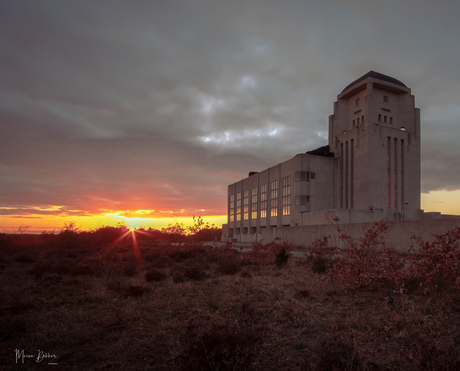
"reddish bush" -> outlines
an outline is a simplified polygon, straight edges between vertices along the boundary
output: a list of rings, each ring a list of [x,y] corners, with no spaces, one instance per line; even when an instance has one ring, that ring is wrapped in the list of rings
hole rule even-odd
[[[454,285],[460,290],[460,227],[457,227],[445,233],[434,235],[435,240],[431,242],[423,241],[420,237],[412,236],[412,241],[419,245],[417,252],[413,244],[408,250],[407,258],[410,263],[409,273],[413,277],[421,279],[420,287],[425,293],[438,290],[438,286],[442,284],[446,284]]]
[[[357,241],[347,234],[338,229],[341,233],[340,238],[348,244],[348,250],[344,251],[342,256],[337,259],[333,266],[333,273],[337,275],[340,282],[353,288],[359,288],[364,287],[373,288],[378,287],[389,281],[400,283],[402,278],[402,269],[404,266],[404,261],[398,256],[394,250],[386,247],[384,239],[389,227],[383,219],[382,221],[373,223],[367,230],[363,230],[363,236]]]

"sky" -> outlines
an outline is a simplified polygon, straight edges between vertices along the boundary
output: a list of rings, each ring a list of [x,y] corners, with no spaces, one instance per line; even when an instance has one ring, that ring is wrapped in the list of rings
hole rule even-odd
[[[422,209],[460,215],[460,82],[459,1],[287,0],[214,0],[88,1],[6,0],[0,2],[0,231],[10,231],[25,225],[37,230],[57,230],[71,220],[84,230],[121,222],[129,226],[160,228],[174,222],[189,223],[194,215],[219,226],[225,221],[227,186],[247,176],[249,171],[259,171],[304,152],[327,144],[328,116],[333,113],[333,103],[344,87],[370,70],[394,77],[411,88],[421,112],[422,142]]]

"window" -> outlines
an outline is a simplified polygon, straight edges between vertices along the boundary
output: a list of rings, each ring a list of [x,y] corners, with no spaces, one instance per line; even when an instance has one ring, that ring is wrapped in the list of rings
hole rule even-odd
[[[357,123],[359,126],[360,121],[359,116],[357,119]]]
[[[364,114],[361,119],[361,123],[364,123]]]
[[[387,121],[387,116],[384,116],[384,123],[388,122]]]
[[[291,199],[290,195],[291,193],[290,180],[290,176],[283,178],[282,179],[282,207],[283,205],[282,215],[290,215],[290,209]]]
[[[360,101],[360,98],[357,98],[355,102],[357,106],[358,104],[359,106]]]
[[[355,121],[354,119],[353,121],[353,127],[355,127],[356,126]]]
[[[234,205],[234,195],[232,195],[230,196],[229,205],[229,221],[232,222],[234,221],[234,210],[235,212]]]
[[[237,196],[237,205],[236,216],[236,220],[239,221],[241,220],[241,193],[238,193]]]
[[[389,100],[388,96],[385,96],[384,94],[383,99],[384,102],[389,102]]]
[[[378,117],[378,121],[381,122],[382,116],[381,118],[381,114],[379,114]]]
[[[262,218],[266,218],[267,200],[267,184],[263,184],[265,185],[260,186],[260,209],[260,217]]]
[[[252,187],[251,194],[251,218],[253,219],[257,219],[257,187],[253,188]]]
[[[389,121],[390,119],[390,124],[393,124],[393,117],[390,117]]]
[[[270,196],[270,214],[272,217],[278,215],[278,180],[277,180],[270,182],[270,191],[271,189]]]
[[[243,206],[243,220],[248,220],[249,208],[249,191],[245,191],[244,193]]]
[[[310,178],[311,180],[315,179],[316,173],[315,172],[311,172],[310,174]]]

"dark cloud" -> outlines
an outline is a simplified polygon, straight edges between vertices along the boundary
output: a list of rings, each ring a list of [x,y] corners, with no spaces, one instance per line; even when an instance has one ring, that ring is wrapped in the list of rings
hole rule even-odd
[[[0,3],[0,205],[2,214],[93,213],[103,210],[154,210],[159,213],[193,213],[204,208],[208,214],[224,214],[226,187],[252,170],[258,171],[303,152],[326,144],[328,119],[337,95],[347,84],[372,69],[398,78],[411,87],[422,116],[423,144],[422,150],[423,190],[460,189],[460,177],[455,170],[459,156],[458,110],[460,49],[458,45],[460,3],[428,1],[311,1],[69,1],[63,2],[30,0]],[[46,205],[63,207],[58,210],[46,209]]]

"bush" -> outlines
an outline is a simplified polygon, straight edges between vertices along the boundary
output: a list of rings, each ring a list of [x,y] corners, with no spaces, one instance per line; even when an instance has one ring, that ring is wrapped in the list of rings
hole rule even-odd
[[[173,271],[172,276],[173,282],[176,283],[181,283],[185,281],[185,276],[183,272],[177,271]]]
[[[200,320],[196,323],[190,323],[186,329],[181,339],[180,350],[175,358],[175,370],[206,370],[221,371],[239,370],[244,371],[253,369],[253,362],[259,351],[259,344],[261,343],[262,335],[253,326],[246,323],[240,323],[223,319],[217,319],[213,320]]]
[[[135,285],[129,285],[126,290],[126,295],[132,297],[139,297],[145,294],[146,293],[150,292],[150,289],[146,287]]]
[[[36,261],[36,259],[35,258],[30,256],[31,255],[23,254],[19,254],[15,259],[16,262],[23,263],[32,263]]]
[[[94,267],[86,265],[80,265],[70,270],[70,274],[74,276],[84,275],[86,276],[90,276],[95,274],[95,270]]]
[[[219,270],[222,274],[229,275],[233,275],[237,273],[241,270],[242,266],[242,261],[240,256],[238,252],[232,249],[225,249],[220,252],[218,262],[218,266]]]
[[[443,234],[434,235],[435,239],[433,242],[429,242],[423,241],[420,237],[412,236],[412,240],[416,242],[419,246],[418,252],[416,252],[414,246],[409,247],[407,258],[410,263],[409,271],[411,276],[421,279],[420,287],[425,293],[438,290],[439,285],[447,283],[460,289],[460,227],[457,227]]]
[[[303,369],[305,371],[313,370],[318,371],[357,371],[365,369],[362,358],[355,348],[351,339],[347,337],[336,336],[331,334],[326,336],[314,347],[315,361],[312,363],[312,357],[306,357]]]
[[[313,258],[312,263],[312,272],[314,273],[323,274],[321,273],[326,273],[331,265],[331,260],[327,259],[328,258],[318,256],[318,257]]]
[[[386,247],[384,240],[385,235],[389,228],[385,220],[378,222],[374,222],[370,228],[363,230],[363,234],[357,243],[350,235],[343,233],[339,227],[338,229],[341,233],[340,238],[348,244],[348,250],[343,252],[343,256],[337,259],[333,266],[333,274],[338,275],[339,282],[352,288],[375,288],[380,286],[389,281],[398,284],[402,281],[402,270],[405,262],[398,256],[394,250]]]
[[[154,269],[146,273],[145,278],[146,281],[149,282],[155,281],[156,282],[162,281],[167,279],[168,278],[167,274],[162,271]]]
[[[278,268],[280,268],[285,265],[286,265],[290,257],[289,253],[287,252],[285,247],[283,246],[282,246],[277,253],[275,259],[275,263]]]

